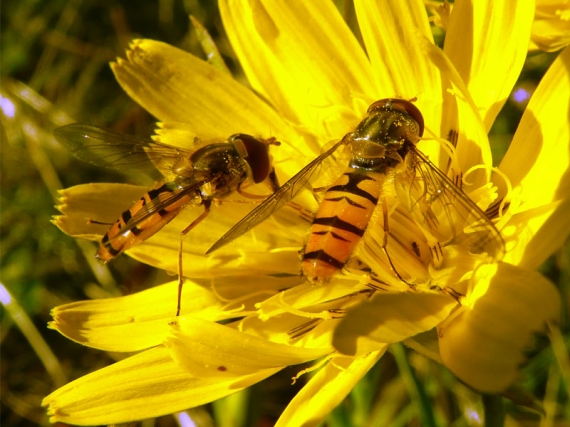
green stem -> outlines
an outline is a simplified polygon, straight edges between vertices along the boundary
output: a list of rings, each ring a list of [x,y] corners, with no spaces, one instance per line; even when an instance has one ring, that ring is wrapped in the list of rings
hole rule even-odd
[[[427,427],[435,427],[436,425],[431,405],[422,383],[417,378],[408,360],[405,347],[400,343],[392,344],[392,351],[399,369],[401,375],[406,385],[412,401],[416,406],[418,412],[421,418],[421,425]]]
[[[503,399],[501,396],[488,394],[483,394],[482,398],[484,409],[484,415],[485,421],[484,425],[487,427],[503,427],[505,415],[504,410]]]

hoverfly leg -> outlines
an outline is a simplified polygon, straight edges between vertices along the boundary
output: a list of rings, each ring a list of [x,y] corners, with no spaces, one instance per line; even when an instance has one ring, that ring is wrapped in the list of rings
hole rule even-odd
[[[183,269],[183,260],[182,256],[183,250],[183,242],[185,235],[197,225],[204,219],[209,215],[212,200],[203,200],[204,212],[198,217],[188,226],[181,232],[180,237],[180,242],[178,258],[178,273],[179,277],[178,284],[178,291],[177,306],[176,317],[178,317],[180,313],[181,309],[181,304],[182,290],[184,282]]]
[[[314,218],[314,213],[310,211],[298,204],[294,202],[288,202],[287,206],[297,211],[301,219],[308,222],[312,222]]]
[[[443,263],[444,257],[443,251],[440,243],[438,242],[434,245],[429,247],[430,252],[433,262],[434,268],[439,269]]]
[[[249,199],[252,199],[257,201],[247,200],[232,200],[233,202],[242,203],[258,203],[258,201],[262,201],[266,199],[268,197],[266,196],[249,193],[243,190],[242,191],[241,184],[237,186],[237,192],[241,195]]]
[[[269,173],[268,177],[266,178],[267,184],[271,191],[271,193],[275,193],[280,187],[278,179],[274,167],[271,167],[271,171]]]
[[[312,192],[314,200],[320,205],[326,193],[331,186],[324,186],[320,187],[316,187],[312,188]]]
[[[415,289],[416,287],[415,285],[405,280],[400,274],[397,270],[389,254],[387,249],[389,232],[388,215],[388,208],[385,197],[382,193],[381,196],[383,220],[384,234],[383,238],[382,249],[386,256],[392,270],[399,280],[407,284],[410,288]]]
[[[331,187],[329,186],[324,186],[320,187],[316,187],[312,189],[313,193],[323,193],[327,191]]]
[[[281,142],[276,139],[278,138],[274,137],[270,137],[264,140],[270,145],[276,146],[280,146],[281,144]]]
[[[437,285],[435,285],[430,287],[430,290],[441,292],[451,297],[456,300],[461,305],[461,301],[465,298],[465,295],[457,291],[450,287],[446,286],[443,288]]]
[[[114,223],[103,222],[91,219],[92,218],[88,218],[87,220],[87,224],[89,225],[93,224],[95,225],[99,225],[112,226]]]
[[[450,296],[456,300],[457,302],[461,304],[461,300],[466,296],[450,287],[447,286],[442,289],[442,292]]]

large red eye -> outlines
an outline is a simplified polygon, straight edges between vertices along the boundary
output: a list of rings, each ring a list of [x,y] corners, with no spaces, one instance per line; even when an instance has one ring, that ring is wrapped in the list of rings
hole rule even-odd
[[[252,176],[255,183],[260,183],[267,177],[270,171],[271,163],[268,151],[268,144],[250,135],[244,134],[235,134],[230,137],[230,141],[235,145],[239,140],[243,145],[248,156],[244,156],[250,167],[252,172]]]
[[[419,127],[419,134],[420,138],[423,134],[424,128],[424,121],[423,116],[419,109],[411,102],[403,99],[392,98],[388,98],[377,101],[370,105],[368,109],[369,113],[374,110],[380,109],[393,110],[397,110],[404,113],[408,115],[418,123]]]

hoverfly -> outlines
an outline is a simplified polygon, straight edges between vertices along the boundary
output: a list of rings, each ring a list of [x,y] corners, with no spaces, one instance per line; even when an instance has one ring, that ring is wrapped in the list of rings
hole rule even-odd
[[[261,139],[245,134],[233,134],[224,142],[204,143],[195,138],[193,149],[185,149],[144,138],[121,134],[90,125],[76,123],[61,127],[54,131],[55,138],[70,150],[75,157],[95,165],[119,170],[154,167],[165,177],[159,180],[129,209],[123,212],[101,240],[96,257],[105,263],[144,241],[159,231],[189,205],[203,206],[204,212],[181,232],[179,255],[179,283],[177,315],[180,311],[181,288],[183,283],[182,256],[183,237],[207,216],[213,202],[236,191],[249,198],[257,197],[242,190],[249,185],[265,182],[275,192],[279,187],[269,152],[269,145],[279,145],[275,138]]]
[[[340,271],[348,261],[365,232],[376,206],[381,203],[384,222],[384,239],[382,247],[394,272],[400,280],[404,281],[395,268],[386,249],[389,231],[388,224],[388,211],[384,194],[389,185],[394,187],[399,201],[405,203],[412,216],[422,229],[431,235],[434,244],[466,244],[473,253],[486,253],[496,259],[503,255],[504,243],[500,234],[493,223],[477,205],[443,172],[436,167],[416,146],[424,132],[424,122],[421,111],[409,101],[398,99],[382,99],[372,104],[368,109],[366,117],[352,131],[306,166],[225,234],[209,249],[209,253],[228,243],[257,225],[290,200],[306,184],[322,162],[343,146],[350,153],[347,169],[327,190],[312,223],[302,256],[302,273],[311,281],[328,278]]]

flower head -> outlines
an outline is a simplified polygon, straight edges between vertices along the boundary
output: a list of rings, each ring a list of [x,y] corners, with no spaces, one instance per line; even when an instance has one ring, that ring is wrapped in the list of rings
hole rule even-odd
[[[117,299],[76,303],[56,308],[52,327],[82,344],[110,351],[145,351],[66,385],[44,399],[53,420],[77,424],[114,423],[160,415],[207,403],[247,387],[288,366],[316,360],[316,373],[284,412],[277,425],[315,425],[331,411],[384,353],[389,344],[404,341],[420,349],[418,334],[437,329],[435,357],[467,384],[483,392],[501,392],[516,380],[530,334],[557,320],[560,302],[556,288],[534,269],[562,244],[570,228],[565,212],[569,203],[567,179],[569,134],[567,50],[560,55],[532,98],[508,154],[495,171],[486,135],[511,90],[525,58],[533,17],[533,8],[477,5],[471,11],[459,2],[450,16],[444,50],[434,45],[424,6],[417,3],[359,1],[355,3],[366,54],[330,2],[219,2],[224,25],[253,91],[244,87],[222,71],[174,47],[150,40],[134,40],[126,58],[111,65],[119,82],[129,95],[161,121],[155,140],[184,147],[197,138],[221,139],[238,132],[266,137],[275,135],[282,145],[270,150],[281,183],[317,157],[326,143],[339,140],[363,118],[370,103],[386,98],[412,99],[424,115],[426,133],[417,146],[423,156],[452,177],[458,177],[469,200],[461,211],[409,197],[414,193],[387,190],[350,262],[330,280],[311,283],[300,276],[298,255],[309,226],[305,213],[318,209],[313,192],[300,190],[293,207],[287,206],[231,244],[207,257],[204,252],[252,207],[228,201],[212,208],[210,216],[190,232],[183,254],[185,282],[181,317],[173,318],[176,283]],[[448,228],[474,226],[467,212],[485,212],[506,243],[499,256],[475,250],[462,239],[441,239],[420,213],[437,205],[436,220],[446,219]],[[91,237],[106,231],[84,228],[85,200],[113,198],[118,189],[136,200],[144,189],[125,186],[91,185],[64,190],[66,205],[57,225],[74,236]],[[129,251],[130,256],[169,271],[177,272],[179,233],[198,212],[192,208],[172,221],[161,232]],[[312,185],[329,185],[347,165],[331,163]],[[115,212],[89,212],[118,217],[123,208],[116,206]],[[451,135],[457,144],[443,141]]]

